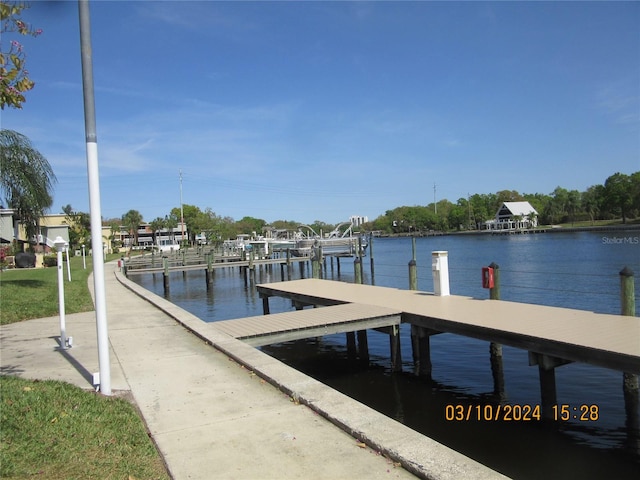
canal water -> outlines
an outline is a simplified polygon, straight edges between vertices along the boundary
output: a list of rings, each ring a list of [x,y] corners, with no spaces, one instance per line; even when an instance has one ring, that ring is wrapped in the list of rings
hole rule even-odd
[[[637,479],[640,472],[640,435],[628,423],[624,405],[621,372],[580,364],[569,364],[556,369],[557,402],[579,412],[590,412],[586,417],[551,423],[540,421],[458,421],[449,417],[453,406],[497,405],[500,401],[516,406],[540,404],[538,368],[529,366],[527,352],[504,346],[503,353],[506,398],[494,395],[488,343],[452,334],[439,334],[431,338],[432,381],[414,377],[409,327],[404,324],[401,331],[403,374],[391,373],[388,335],[369,332],[370,366],[363,366],[348,359],[344,334],[262,347],[263,351],[398,421],[513,478]],[[416,238],[415,243],[419,290],[432,291],[431,251],[448,250],[451,294],[487,298],[489,292],[481,287],[481,268],[495,261],[501,272],[501,299],[614,314],[620,314],[620,271],[626,266],[640,273],[640,230],[631,231],[556,233],[517,235],[457,235]],[[215,271],[213,286],[207,290],[203,272],[171,273],[169,300],[208,322],[262,314],[262,304],[254,284],[281,281],[281,268],[257,270],[254,278],[245,279],[235,267]],[[408,263],[414,254],[412,238],[373,238],[374,277],[370,268],[371,254],[364,258],[364,283],[408,289]],[[353,283],[353,259],[332,260],[326,263],[325,278]],[[163,295],[162,275],[132,276],[134,281],[159,295]],[[270,299],[271,313],[293,310],[289,301],[275,298]],[[310,268],[292,267],[291,279],[310,276]],[[640,280],[636,279],[636,298],[640,298]]]

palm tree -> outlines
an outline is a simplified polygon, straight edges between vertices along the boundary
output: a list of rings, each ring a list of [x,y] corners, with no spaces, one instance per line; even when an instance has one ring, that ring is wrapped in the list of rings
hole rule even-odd
[[[165,228],[166,223],[165,221],[162,217],[158,217],[152,221],[149,225],[153,235],[153,242],[154,248],[158,246],[157,236],[157,232]]]
[[[8,206],[15,211],[15,218],[20,219],[26,231],[27,238],[31,238],[37,234],[40,218],[53,202],[53,185],[57,180],[50,165],[44,156],[33,147],[29,139],[25,136],[12,130],[2,129],[0,133],[0,190]]]
[[[143,220],[142,214],[136,210],[130,210],[122,216],[122,221],[124,225],[128,228],[131,239],[128,254],[126,255],[130,256],[133,244],[135,243],[137,244],[138,233],[138,229]]]

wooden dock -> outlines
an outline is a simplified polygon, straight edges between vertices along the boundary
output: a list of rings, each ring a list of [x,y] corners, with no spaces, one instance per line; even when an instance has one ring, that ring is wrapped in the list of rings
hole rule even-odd
[[[308,262],[309,257],[272,258],[261,259],[243,260],[236,258],[227,259],[223,257],[215,259],[217,260],[210,265],[213,270],[224,268],[234,267],[251,268],[269,265],[290,265],[295,263]],[[182,272],[198,270],[206,270],[209,268],[207,262],[189,263],[183,265],[178,261],[170,264],[165,269],[160,258],[158,267],[144,266],[136,268],[126,268],[126,276],[140,274],[172,272]]]
[[[484,300],[460,296],[437,296],[424,292],[315,279],[306,279],[285,282],[257,285],[258,290],[265,303],[272,296],[284,297],[304,305],[335,305],[345,303],[354,303],[385,307],[402,312],[402,322],[425,328],[432,333],[454,333],[524,349],[534,353],[568,361],[577,361],[640,375],[640,319],[633,317],[594,313],[587,311],[503,301]]]
[[[211,324],[213,328],[256,347],[275,343],[340,333],[397,326],[401,323],[401,311],[377,306],[352,303],[335,306],[316,308],[276,314],[215,322]]]

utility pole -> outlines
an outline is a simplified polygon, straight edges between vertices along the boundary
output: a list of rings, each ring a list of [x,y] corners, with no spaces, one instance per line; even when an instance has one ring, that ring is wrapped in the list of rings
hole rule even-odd
[[[182,172],[180,168],[179,172],[180,184],[180,200],[181,222],[181,232],[182,230],[181,239],[181,244],[185,245],[184,244],[184,237],[185,233],[184,224],[183,203],[182,186]]]
[[[437,216],[437,210],[436,193],[436,185],[435,181],[433,186],[434,194],[434,212]]]
[[[89,190],[91,235],[91,242],[93,253],[93,272],[99,364],[99,386],[101,393],[107,396],[111,396],[111,381],[106,306],[106,298],[103,254],[98,253],[103,251],[102,236],[102,223],[99,178],[94,89],[93,80],[90,20],[88,0],[78,0],[79,12],[81,55],[84,105],[87,163]]]

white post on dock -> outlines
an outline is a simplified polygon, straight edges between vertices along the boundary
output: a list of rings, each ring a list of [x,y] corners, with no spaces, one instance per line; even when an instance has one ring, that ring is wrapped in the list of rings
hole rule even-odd
[[[432,251],[432,272],[434,284],[434,294],[440,296],[450,296],[448,263],[448,251]]]

